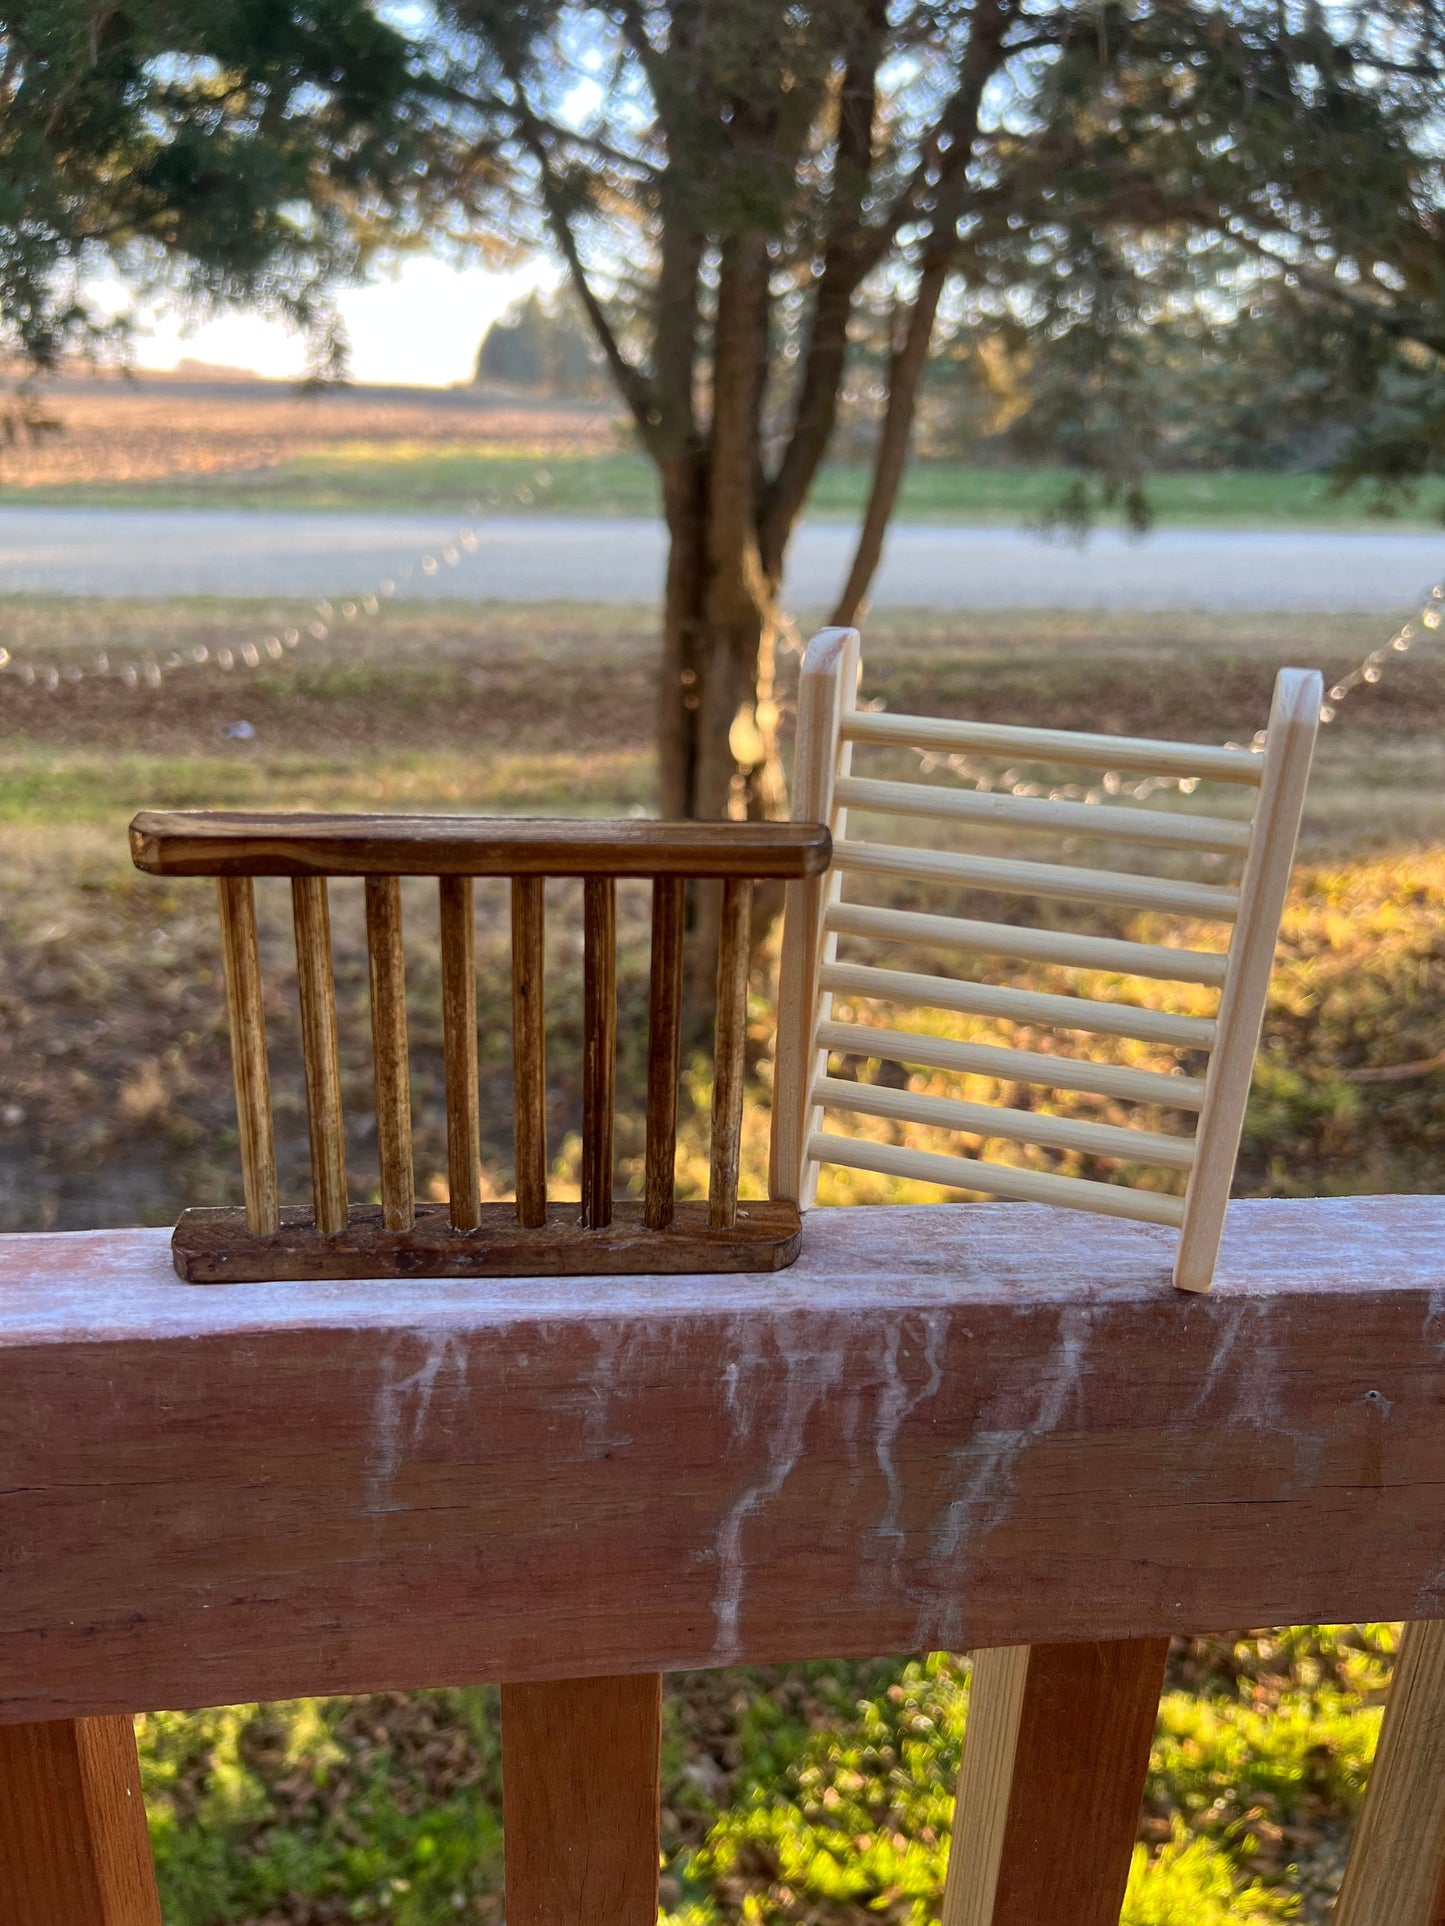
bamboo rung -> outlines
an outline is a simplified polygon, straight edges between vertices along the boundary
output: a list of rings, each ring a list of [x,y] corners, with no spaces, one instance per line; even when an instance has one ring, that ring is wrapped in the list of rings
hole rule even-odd
[[[1109,805],[1083,803],[905,782],[891,782],[849,777],[838,782],[835,793],[839,803],[865,812],[984,823],[999,828],[1033,833],[1080,834],[1150,845],[1239,854],[1250,846],[1250,824],[1236,820]]]
[[[744,1090],[747,1005],[753,887],[751,881],[731,880],[723,883],[717,982],[709,1198],[709,1223],[717,1228],[732,1228],[736,1222]]]
[[[582,1223],[589,1228],[603,1228],[612,1221],[612,1197],[617,1013],[616,1008],[616,884],[613,878],[588,878],[584,885],[584,1011],[582,1193]]]
[[[249,877],[217,878],[223,960],[247,1227],[253,1233],[274,1232],[279,1226],[279,1204],[253,883]]]
[[[811,1101],[816,1105],[980,1137],[999,1139],[1172,1168],[1188,1169],[1195,1159],[1192,1139],[985,1104],[979,1104],[824,1076],[814,1082]]]
[[[830,963],[818,972],[822,989],[855,997],[906,1003],[924,1007],[1127,1038],[1169,1046],[1208,1050],[1215,1036],[1214,1020],[1186,1017],[1080,997],[1047,994],[859,965]]]
[[[297,877],[292,880],[293,912],[296,945],[301,1036],[307,1095],[314,1220],[318,1230],[330,1236],[346,1229],[348,1209],[334,983],[327,880]]]
[[[651,1229],[665,1229],[673,1220],[678,1096],[680,1070],[685,882],[683,878],[658,878],[653,884],[644,1202],[646,1225]]]
[[[439,880],[442,1003],[450,1220],[455,1230],[475,1230],[481,1223],[480,1153],[476,979],[473,886],[471,877],[445,876]]]
[[[827,906],[824,927],[838,934],[1017,958],[1069,967],[1219,987],[1225,979],[1227,955],[1072,933],[840,902]]]
[[[1086,868],[847,841],[835,843],[834,861],[840,869],[960,885],[1003,894],[1047,897],[1192,916],[1211,921],[1232,922],[1238,911],[1238,891],[1228,888]]]
[[[808,1155],[817,1161],[952,1189],[982,1192],[1010,1200],[1071,1207],[1105,1215],[1175,1227],[1183,1223],[1183,1199],[1129,1187],[1018,1169],[979,1160],[937,1154],[816,1132],[809,1136]]]
[[[367,876],[365,886],[366,922],[370,975],[375,1097],[383,1224],[387,1230],[410,1231],[415,1219],[411,1116],[400,882],[396,876]]]
[[[1067,731],[990,724],[961,719],[918,717],[854,709],[842,717],[841,736],[848,741],[928,749],[959,750],[1005,757],[1154,774],[1191,776],[1256,787],[1261,781],[1261,758],[1244,750]]]

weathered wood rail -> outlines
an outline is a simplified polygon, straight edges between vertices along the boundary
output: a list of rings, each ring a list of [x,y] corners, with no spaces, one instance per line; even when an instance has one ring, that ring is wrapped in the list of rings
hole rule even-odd
[[[1005,1866],[984,1897],[950,1894],[949,1920],[1087,1926],[1106,1919],[1143,1784],[1137,1747],[1167,1634],[1306,1621],[1445,1617],[1445,1198],[1234,1204],[1212,1294],[1176,1293],[1169,1231],[1021,1204],[816,1212],[797,1266],[784,1274],[260,1284],[197,1292],[176,1280],[160,1230],[0,1239],[0,1727],[0,1915],[16,1926],[143,1926],[154,1897],[73,1906],[35,1851],[12,1849],[38,1808],[65,1799],[71,1846],[127,1817],[125,1712],[299,1694],[501,1680],[508,1789],[509,1919],[573,1926],[591,1838],[608,1891],[586,1897],[592,1926],[639,1926],[655,1908],[656,1675],[672,1668],[935,1648],[1034,1648],[1018,1681],[1019,1715],[991,1783],[1011,1789],[993,1832]],[[1029,1798],[1049,1798],[1056,1841],[1098,1804],[1106,1760],[1120,1818],[1093,1860],[1049,1881],[1049,1841],[1028,1835]],[[1417,1898],[1445,1834],[1438,1798],[1415,1829]],[[92,1891],[131,1891],[134,1854],[106,1887],[105,1855],[82,1856]],[[1066,1714],[1042,1744],[1036,1713],[1044,1685]],[[1431,1913],[1393,1900],[1389,1926],[1427,1926]],[[599,1681],[585,1694],[548,1688],[561,1673]],[[1440,1678],[1416,1666],[1427,1707]]]

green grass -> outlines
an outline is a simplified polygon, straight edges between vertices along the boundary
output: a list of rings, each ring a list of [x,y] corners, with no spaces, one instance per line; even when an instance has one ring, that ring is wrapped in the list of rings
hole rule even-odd
[[[326,510],[436,510],[460,514],[475,500],[495,510],[651,517],[660,511],[655,471],[642,455],[628,452],[570,455],[537,454],[489,445],[356,442],[290,456],[273,467],[143,483],[83,483],[0,491],[0,502]],[[1160,474],[1147,489],[1160,524],[1173,526],[1339,528],[1381,525],[1363,492],[1338,497],[1322,475],[1239,472]],[[984,467],[944,461],[914,461],[905,480],[896,514],[902,521],[1009,525],[1037,521],[1057,506],[1072,478],[1064,469]],[[809,514],[823,520],[855,520],[868,492],[868,472],[862,464],[837,462],[823,468],[810,505]],[[1429,490],[1384,526],[1439,526],[1440,504]]]

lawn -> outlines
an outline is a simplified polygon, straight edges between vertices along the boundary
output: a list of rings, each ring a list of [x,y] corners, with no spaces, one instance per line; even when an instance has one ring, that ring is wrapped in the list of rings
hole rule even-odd
[[[440,441],[360,440],[233,457],[233,463],[198,472],[141,478],[37,482],[0,492],[0,501],[289,510],[464,510],[470,502],[543,507],[553,513],[606,516],[655,516],[660,506],[655,470],[643,456],[626,450],[569,452],[554,439],[528,447],[513,441]],[[1439,490],[1427,490],[1387,520],[1372,514],[1367,493],[1336,494],[1320,474],[1227,472],[1162,474],[1148,483],[1149,500],[1161,525],[1206,527],[1428,527],[1440,524]],[[1064,469],[978,466],[938,459],[911,463],[896,512],[900,521],[1013,525],[1036,522],[1058,507],[1073,477]],[[855,520],[866,498],[870,474],[862,463],[833,462],[822,470],[807,512],[816,520]]]
[[[181,670],[156,689],[106,679],[0,687],[0,816],[8,852],[0,947],[0,1226],[11,1229],[170,1221],[184,1203],[231,1201],[237,1188],[213,902],[206,885],[156,881],[129,868],[124,825],[136,807],[172,804],[616,813],[650,804],[652,618],[642,611],[397,604],[257,671]],[[1253,1194],[1431,1188],[1445,1143],[1445,1077],[1428,1069],[1445,1031],[1445,685],[1438,657],[1419,648],[1349,699],[1323,738],[1240,1175]],[[327,1926],[345,1920],[501,1919],[495,1702],[480,1689],[160,1714],[141,1720],[144,1773],[169,1926]],[[665,1903],[678,1926],[795,1921],[808,1926],[922,1925],[935,1917],[968,1684],[964,1662],[910,1655],[871,1662],[676,1676],[669,1681],[664,1801]],[[1125,1926],[1206,1926],[1325,1916],[1371,1752],[1394,1641],[1391,1627],[1349,1627],[1178,1641],[1160,1718]],[[1246,735],[1262,720],[1276,666],[1317,662],[1332,677],[1384,639],[1367,619],[1061,615],[888,618],[871,626],[865,695],[892,706],[1215,740]],[[241,646],[305,615],[286,603],[124,603],[14,597],[0,603],[0,632],[16,657],[82,665],[93,656]],[[434,902],[421,884],[406,896],[419,1188],[436,1193],[444,1171]],[[551,909],[549,1125],[558,1186],[575,1181],[579,1111],[578,903],[559,885]],[[302,1194],[305,1137],[284,885],[260,888],[284,1195]],[[359,905],[338,886],[336,920],[349,1162],[358,1197],[375,1191]],[[505,920],[482,889],[484,1163],[492,1195],[510,1186]],[[623,892],[619,1176],[637,1178],[646,907]],[[769,952],[757,974],[749,1179],[758,1182],[767,1123]],[[683,1184],[700,1184],[706,1069],[694,1066],[684,1109]]]

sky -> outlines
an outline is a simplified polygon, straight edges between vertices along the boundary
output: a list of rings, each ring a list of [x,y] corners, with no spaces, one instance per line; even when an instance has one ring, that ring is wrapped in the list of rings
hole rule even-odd
[[[487,327],[519,296],[550,276],[537,262],[504,272],[473,265],[459,268],[435,255],[406,256],[396,269],[378,269],[368,284],[339,291],[336,303],[351,343],[350,376],[356,382],[444,387],[471,380],[479,344]],[[169,370],[185,359],[245,369],[269,378],[286,379],[302,376],[306,366],[305,342],[279,320],[258,311],[232,310],[194,325],[175,307],[145,314],[135,341],[135,365],[143,370]],[[102,305],[115,306],[123,299],[120,288],[97,285],[89,291]]]

